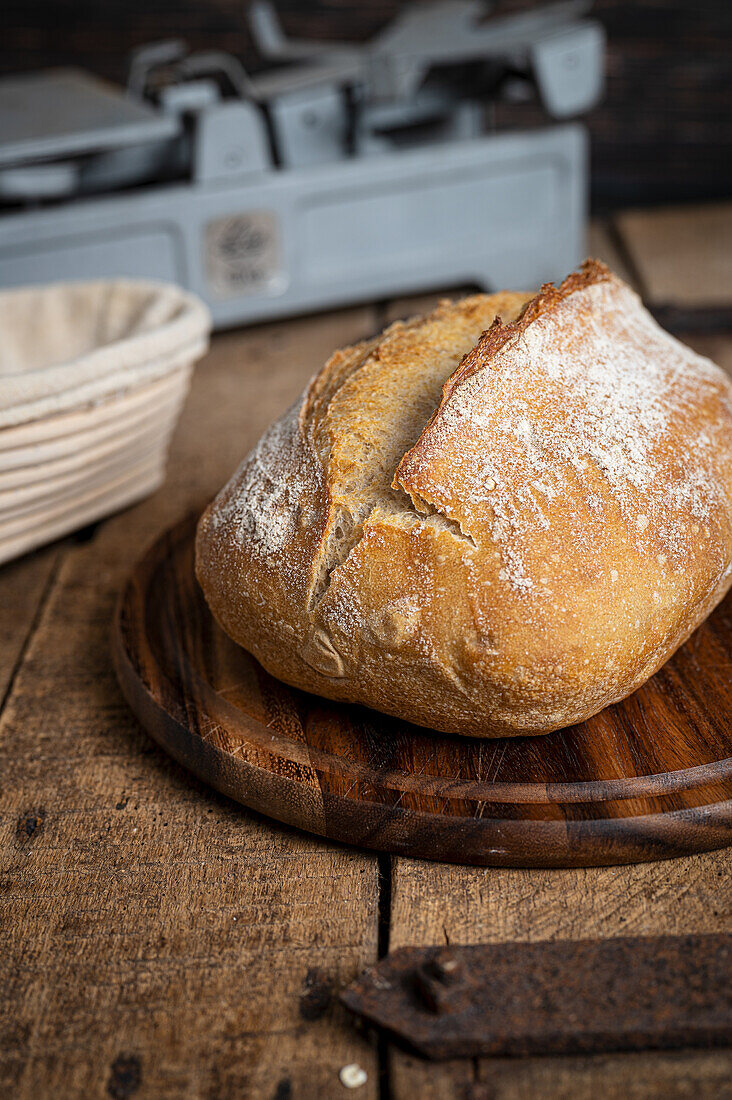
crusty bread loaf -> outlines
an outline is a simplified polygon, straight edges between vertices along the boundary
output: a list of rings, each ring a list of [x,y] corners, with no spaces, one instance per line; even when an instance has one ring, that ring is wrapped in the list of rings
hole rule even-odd
[[[558,288],[546,285],[536,297],[506,293],[444,303],[431,315],[391,326],[383,335],[335,354],[296,404],[273,425],[200,520],[197,541],[197,574],[213,613],[230,636],[252,652],[269,671],[292,685],[335,699],[359,702],[438,730],[474,736],[539,734],[578,722],[630,693],[651,676],[715,606],[732,583],[732,388],[723,372],[660,329],[632,291],[598,262],[589,261]]]

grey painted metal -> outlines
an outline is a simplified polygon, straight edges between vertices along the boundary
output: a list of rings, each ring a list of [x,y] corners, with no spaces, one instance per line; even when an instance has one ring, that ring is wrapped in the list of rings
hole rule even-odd
[[[602,63],[605,42],[603,29],[597,23],[585,22],[576,25],[570,30],[537,39],[530,48],[531,64],[542,101],[549,114],[558,119],[572,116],[586,110],[598,101],[603,87],[603,68]]]
[[[247,101],[231,100],[216,103],[201,114],[195,134],[194,145],[193,179],[201,183],[236,180],[271,171],[271,156],[269,146],[259,113],[255,105]]]
[[[260,89],[266,98],[302,87],[293,83],[293,75],[305,71],[311,76],[322,66],[323,79],[332,82],[348,78],[364,83],[368,99],[376,102],[396,100],[406,105],[413,98],[433,66],[452,65],[494,57],[510,58],[517,67],[529,64],[534,47],[545,39],[558,43],[567,35],[576,56],[587,47],[587,39],[575,33],[579,25],[594,27],[595,38],[603,35],[599,25],[576,22],[591,8],[592,0],[565,0],[528,11],[487,20],[487,5],[481,0],[436,0],[408,5],[376,38],[362,46],[287,39],[282,32],[273,5],[265,0],[258,0],[249,6],[249,20],[253,37],[263,55],[274,60],[290,61],[296,58],[310,63],[310,67],[285,68],[252,80],[256,95]],[[601,81],[586,82],[581,71],[574,72],[578,110],[587,110],[600,94]],[[594,56],[587,63],[588,68],[597,63]],[[589,48],[594,55],[594,41]]]
[[[82,155],[132,145],[161,141],[175,136],[180,128],[177,120],[161,113],[144,102],[125,97],[121,90],[81,71],[64,69],[0,80],[0,166],[26,164],[30,161]]]
[[[582,258],[587,166],[585,131],[575,123],[510,134],[481,134],[484,101],[466,96],[450,67],[441,76],[440,65],[501,55],[510,74],[523,65],[527,90],[533,77],[549,114],[562,117],[581,111],[599,95],[602,79],[602,32],[592,23],[575,21],[587,9],[587,0],[571,0],[513,18],[479,22],[485,6],[473,0],[416,5],[366,47],[287,42],[270,7],[255,5],[251,18],[264,52],[291,61],[287,68],[251,79],[237,60],[214,51],[188,56],[182,43],[168,42],[135,51],[128,97],[101,95],[95,81],[74,83],[77,99],[89,91],[87,104],[68,99],[46,131],[38,119],[24,160],[0,167],[0,286],[121,274],[174,280],[203,296],[219,326],[343,304],[374,296],[471,283],[487,288],[528,288],[565,274]],[[37,113],[39,89],[53,90],[57,76],[28,80]],[[7,123],[5,154],[19,157],[17,135]],[[108,111],[108,132],[90,125],[103,105]],[[171,80],[160,88],[158,65]]]
[[[346,99],[339,88],[325,86],[306,92],[293,92],[278,95],[273,101],[270,109],[276,135],[280,166],[289,168],[342,160],[346,146],[349,124],[349,116]]]
[[[370,297],[473,282],[488,289],[527,288],[568,273],[582,256],[585,209],[586,143],[584,128],[571,123],[526,134],[501,135],[449,145],[449,156],[436,156],[434,148],[406,151],[216,183],[152,188],[43,209],[6,214],[0,221],[0,286],[109,275],[147,276],[173,280],[201,295],[208,302],[218,326],[338,305]]]

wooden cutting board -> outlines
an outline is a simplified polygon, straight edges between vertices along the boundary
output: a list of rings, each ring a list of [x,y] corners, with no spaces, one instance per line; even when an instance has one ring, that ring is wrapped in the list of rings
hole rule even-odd
[[[229,640],[213,621],[193,575],[193,519],[170,530],[137,565],[120,599],[114,627],[113,652],[121,688],[135,713],[157,742],[196,775],[239,802],[276,819],[340,841],[415,857],[483,865],[526,866],[586,866],[662,859],[732,844],[732,596],[650,682],[627,700],[574,727],[544,737],[489,740],[463,739],[431,732],[362,707],[333,703],[289,687],[267,674],[252,657]]]

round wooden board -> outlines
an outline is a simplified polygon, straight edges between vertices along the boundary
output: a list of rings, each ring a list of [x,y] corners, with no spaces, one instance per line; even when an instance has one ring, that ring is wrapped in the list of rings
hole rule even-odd
[[[410,856],[478,865],[529,866],[589,866],[668,858],[732,844],[732,597],[727,600],[650,682],[628,699],[582,724],[544,737],[489,740],[455,738],[422,729],[362,707],[337,704],[288,687],[265,672],[251,656],[231,642],[212,619],[193,575],[193,519],[169,531],[138,564],[120,599],[114,630],[114,657],[120,684],[134,712],[158,743],[195,774],[239,802],[276,819],[343,842]]]

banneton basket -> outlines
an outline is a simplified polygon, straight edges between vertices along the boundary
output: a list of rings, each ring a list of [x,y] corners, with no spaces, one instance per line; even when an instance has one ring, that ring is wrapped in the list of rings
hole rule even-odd
[[[0,292],[0,563],[145,497],[162,483],[169,441],[189,386],[193,364],[206,351],[211,317],[201,300],[175,286],[148,281],[118,279],[25,288]]]

